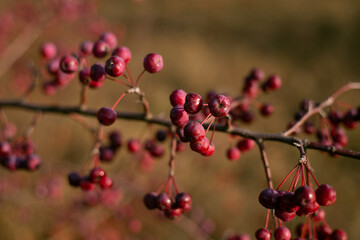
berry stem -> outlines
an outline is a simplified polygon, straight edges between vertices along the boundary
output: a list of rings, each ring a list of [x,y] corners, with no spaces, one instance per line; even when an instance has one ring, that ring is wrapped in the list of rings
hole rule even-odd
[[[302,175],[301,173],[302,182],[302,186],[305,186],[305,173],[304,166],[303,165],[305,164],[301,163],[301,167]]]
[[[129,78],[124,75],[128,82],[134,87],[135,87],[132,75],[128,66],[128,64],[126,64],[126,70],[129,75]]]
[[[135,85],[136,86],[137,86],[140,79],[145,72],[147,70],[144,69],[139,75],[136,80]]]
[[[132,88],[133,86],[122,81],[117,79],[112,78],[108,76],[106,78],[110,80],[121,84],[128,87]],[[129,79],[125,77],[127,80]]]
[[[290,176],[295,170],[296,169],[297,169],[299,165],[297,164],[288,174],[279,185],[276,190],[278,191],[280,188]]]
[[[293,188],[294,183],[296,179],[296,175],[297,176],[300,169],[300,165],[297,165],[297,170],[296,170],[294,178],[293,178],[289,187],[288,192]]]
[[[203,125],[205,123],[203,122],[207,122],[205,121],[213,115],[210,113],[206,116],[206,118],[199,124]]]
[[[24,134],[24,138],[28,138],[33,132],[42,114],[40,110],[39,112],[37,112],[34,116],[32,121],[30,125],[27,129]]]
[[[113,111],[114,109],[121,100],[127,93],[125,91],[117,100],[112,107]]]
[[[215,118],[213,118],[209,124],[205,132],[205,136],[206,135],[211,126],[215,120]]]
[[[174,187],[176,191],[176,194],[180,193],[179,192],[179,190],[174,177],[172,175],[172,179]]]
[[[320,185],[315,177],[307,165],[306,163],[305,166],[310,174],[311,174],[312,177],[316,183],[319,188]]]
[[[269,223],[270,211],[272,210],[268,209],[267,212],[265,226],[265,228],[268,228]]]
[[[88,86],[86,85],[82,85],[81,91],[80,102],[80,109],[84,109],[84,110],[86,109],[87,93]]]
[[[257,139],[256,141],[259,148],[262,162],[264,167],[265,173],[267,179],[267,183],[269,188],[273,189],[273,185],[269,163],[265,149],[263,143],[262,139]]]
[[[294,185],[292,186],[292,190],[293,192],[298,182],[300,174],[301,168],[301,164],[296,172],[294,179],[295,179]]]

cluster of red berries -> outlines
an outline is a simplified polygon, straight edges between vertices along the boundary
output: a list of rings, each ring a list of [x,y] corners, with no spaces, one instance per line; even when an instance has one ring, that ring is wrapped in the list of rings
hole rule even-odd
[[[160,194],[162,187],[156,192],[151,192],[146,194],[143,199],[144,203],[147,208],[151,210],[158,209],[164,212],[164,214],[167,218],[174,219],[189,211],[192,205],[192,197],[188,194],[183,192],[179,192],[173,177],[169,177],[169,178],[163,186],[165,185],[164,191]],[[174,200],[171,195],[170,187],[171,182],[173,182],[176,192]]]
[[[346,232],[340,229],[332,230],[325,220],[326,213],[323,209],[319,208],[314,214],[310,215],[310,221],[306,221],[305,223],[301,223],[295,228],[296,234],[299,238],[296,239],[299,239],[312,238],[312,236],[316,236],[317,239],[322,240],[347,240],[347,236]],[[311,229],[311,221],[313,225],[313,232]]]
[[[360,114],[357,108],[350,108],[350,109],[343,111],[336,109],[330,109],[326,116],[322,116],[317,127],[311,120],[307,120],[301,128],[296,129],[294,133],[297,134],[303,131],[308,134],[316,134],[319,143],[326,145],[342,148],[346,146],[348,142],[348,138],[345,131],[344,127],[348,129],[353,129],[357,126],[360,119]],[[289,129],[296,124],[306,113],[309,109],[317,106],[317,104],[310,100],[303,100],[301,104],[297,113],[295,114],[294,119],[288,126]],[[338,105],[341,103],[337,103]]]
[[[68,181],[71,186],[76,187],[80,187],[85,191],[90,191],[94,189],[95,189],[97,183],[101,188],[102,189],[108,189],[112,187],[113,185],[113,181],[111,177],[107,176],[105,170],[100,167],[94,167],[90,172],[88,175],[82,176],[78,173],[76,172],[72,172],[68,174]]]
[[[189,114],[198,114],[203,109],[204,103],[202,97],[196,93],[187,93],[184,91],[179,89],[174,91],[170,96],[170,102],[173,107],[170,112],[170,117],[173,124],[177,126],[177,135],[182,142],[190,142],[190,148],[194,151],[199,153],[205,156],[209,156],[213,154],[215,147],[207,137],[205,137],[207,130],[204,130],[203,123],[210,118],[212,118],[208,128],[208,130],[216,118],[221,118],[226,116],[230,110],[230,99],[223,95],[213,95],[205,106],[209,108],[209,112],[205,119],[200,123],[194,120],[190,120]]]
[[[104,145],[100,146],[99,151],[99,159],[103,162],[110,162],[112,161],[115,154],[121,147],[123,143],[123,139],[119,131],[113,131],[109,134],[108,138],[110,142],[109,145]]]
[[[23,169],[33,171],[39,168],[41,164],[41,160],[39,156],[34,153],[36,153],[36,149],[35,145],[32,140],[28,137],[24,137],[20,136],[15,138],[17,131],[16,126],[11,123],[6,123],[2,128],[0,134],[3,140],[0,143],[0,162],[2,166],[9,170],[14,171],[19,169]]]
[[[260,114],[263,116],[267,116],[271,115],[274,111],[274,106],[269,103],[259,103],[255,101],[255,98],[262,92],[268,93],[272,91],[277,90],[282,86],[282,82],[281,78],[277,75],[271,75],[265,79],[265,75],[263,71],[259,69],[254,69],[244,78],[244,85],[242,91],[244,95],[239,98],[235,98],[236,102],[230,111],[230,115],[233,121],[239,120],[245,123],[251,123],[255,119],[255,115],[251,107],[252,106],[259,110]]]
[[[291,233],[289,229],[281,225],[281,221],[288,222],[293,219],[296,215],[314,217],[319,215],[319,206],[331,206],[336,200],[336,192],[334,188],[327,184],[319,185],[316,179],[306,163],[299,163],[284,179],[276,190],[269,188],[262,191],[259,196],[259,201],[261,205],[268,209],[275,209],[275,216],[279,219],[280,227],[275,230],[274,235],[276,240],[289,240],[291,237]],[[271,234],[267,227],[259,229],[256,233],[257,240],[270,240]],[[279,189],[295,170],[295,175],[291,183],[288,191],[279,190]],[[309,176],[311,175],[318,186],[315,192],[309,182]],[[302,185],[295,189],[300,176],[301,174]],[[320,239],[338,239],[336,238],[317,238]],[[301,237],[305,237],[302,233]]]

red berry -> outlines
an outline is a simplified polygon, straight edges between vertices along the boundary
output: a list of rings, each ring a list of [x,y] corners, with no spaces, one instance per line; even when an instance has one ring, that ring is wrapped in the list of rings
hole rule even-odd
[[[176,106],[178,105],[183,106],[185,104],[185,100],[187,93],[184,91],[180,89],[173,91],[170,96],[170,101],[171,105],[175,107]]]
[[[294,193],[292,192],[286,192],[280,196],[278,201],[278,205],[281,210],[288,212],[296,212],[299,208],[300,207],[296,205],[294,201]]]
[[[170,219],[175,219],[180,216],[181,216],[182,210],[183,209],[177,208],[169,208],[171,209],[166,209],[164,212],[165,216]]]
[[[282,221],[287,222],[288,222],[293,219],[296,213],[294,212],[288,212],[281,210],[277,208],[275,210],[275,216],[282,220]]]
[[[313,218],[315,222],[320,222],[325,220],[326,213],[323,209],[319,208],[313,215]]]
[[[330,234],[331,236],[332,230],[328,225],[323,224],[316,226],[316,232],[318,239],[329,239]]]
[[[106,173],[105,170],[100,167],[94,167],[90,172],[89,177],[89,181],[93,182],[94,183],[98,183],[105,175],[106,177]]]
[[[171,208],[172,203],[171,198],[167,195],[169,194],[163,193],[162,193],[158,195],[157,198],[156,204],[158,209],[162,210],[166,210]]]
[[[123,58],[123,60],[124,60],[126,64],[131,60],[132,54],[131,56],[131,52],[127,47],[123,46],[119,46],[121,47],[117,47],[112,53],[112,56],[117,56]]]
[[[0,143],[0,158],[7,158],[11,155],[12,149],[11,151],[11,146],[8,142],[4,141]]]
[[[274,190],[275,189],[267,188],[269,189],[264,189],[259,195],[258,199],[261,205],[262,205],[266,208],[270,209],[274,209],[277,205],[278,200],[280,195],[278,191]]]
[[[291,233],[289,229],[283,226],[282,226],[278,228],[277,228],[274,233],[275,239],[276,240],[287,240],[291,239]]]
[[[333,204],[336,200],[336,193],[335,189],[331,186],[327,184],[323,184],[319,186],[315,193],[316,193],[316,200],[319,205],[324,206],[329,206]]]
[[[100,154],[99,152],[99,158],[100,160],[105,162],[109,162],[113,159],[114,153],[114,152],[110,147],[102,146],[101,146],[99,150]]]
[[[111,178],[108,176],[104,176],[100,179],[99,184],[102,189],[108,189],[112,187],[113,186],[113,182],[112,178]]]
[[[204,156],[210,156],[214,153],[215,149],[215,146],[212,142],[209,146],[208,150],[206,152],[200,153]]]
[[[100,40],[94,44],[92,52],[95,57],[100,58],[101,58],[107,55],[109,48],[109,46],[107,42]]]
[[[183,106],[178,105],[174,107],[173,107],[171,111],[170,112],[170,118],[173,124],[179,127],[183,127],[184,126],[188,123],[189,119],[189,117],[188,113],[184,110]]]
[[[81,45],[80,50],[82,55],[85,56],[91,54],[94,46],[94,43],[91,41],[84,41]]]
[[[144,59],[143,65],[145,70],[149,72],[150,73],[156,73],[163,69],[164,62],[163,64],[163,59],[161,55],[156,53],[149,53]]]
[[[316,196],[314,190],[308,186],[301,186],[296,189],[294,193],[294,201],[296,204],[297,205],[301,207],[305,207],[310,204],[314,203],[316,199]]]
[[[139,140],[135,139],[130,139],[128,142],[128,150],[133,153],[138,152],[141,148],[141,142]]]
[[[41,51],[42,57],[47,60],[53,59],[56,55],[57,53],[57,49],[55,44],[50,42],[49,42],[42,44]]]
[[[194,121],[190,121],[185,125],[184,130],[184,135],[190,142],[194,142],[201,141],[205,136],[205,130],[202,125],[198,122]]]
[[[90,182],[88,177],[86,176],[82,178],[80,183],[80,187],[85,191],[89,191],[93,190],[96,186],[96,184],[92,182]]]
[[[255,145],[256,144],[254,140],[246,138],[241,140],[237,143],[237,148],[242,152],[246,152],[252,149]]]
[[[175,197],[175,204],[176,208],[180,208],[182,211],[184,213],[190,210],[192,205],[192,199],[190,195],[186,193],[178,193]]]
[[[39,156],[34,154],[30,155],[25,158],[25,166],[27,170],[33,171],[39,168],[41,164],[41,160]]]
[[[278,89],[282,86],[282,82],[280,77],[276,75],[273,75],[269,77],[265,83],[263,87],[265,91],[273,90],[277,90]]]
[[[107,107],[102,107],[97,113],[97,118],[99,122],[103,125],[107,126],[111,125],[115,122],[117,115],[115,111],[111,108]]]
[[[263,71],[259,69],[256,68],[252,70],[249,75],[250,78],[256,80],[256,81],[260,81],[264,79],[265,75]]]
[[[116,47],[118,43],[116,36],[112,33],[111,32],[107,32],[102,35],[101,34],[100,40],[106,42],[110,49],[112,49]]]
[[[81,83],[85,85],[89,84],[90,80],[91,80],[90,77],[90,68],[88,67],[86,67],[82,69],[79,73],[79,79]]]
[[[199,153],[202,154],[207,152],[210,146],[209,141],[205,136],[204,138],[198,141],[191,141],[190,144],[190,148],[194,151]]]
[[[211,98],[208,104],[209,109],[211,113],[214,117],[223,117],[227,115],[230,109],[230,101],[226,96],[222,95],[216,95]]]
[[[112,56],[106,61],[105,65],[105,69],[106,73],[113,77],[117,77],[123,75],[125,71],[125,63],[123,59],[117,56]]]
[[[200,95],[195,93],[188,93],[186,96],[184,106],[184,108],[186,112],[191,114],[195,114],[201,111],[201,110],[203,106],[203,101]]]
[[[55,75],[57,74],[60,68],[60,59],[58,58],[54,58],[56,59],[52,59],[47,65],[47,70],[50,74]]]
[[[260,107],[260,111],[263,116],[267,116],[271,115],[274,111],[274,109],[273,105],[269,104],[264,104]]]
[[[123,139],[121,135],[118,131],[113,131],[109,136],[110,143],[110,147],[115,150],[116,149],[117,149],[122,146],[123,142]]]
[[[64,56],[60,61],[60,69],[65,73],[74,73],[78,68],[78,62],[77,58],[71,55],[66,55],[68,56]]]
[[[331,235],[330,234],[330,239],[328,240],[346,240],[348,239],[347,236],[346,232],[342,230],[338,229],[336,231],[335,229]]]
[[[265,228],[260,228],[262,229],[258,229],[255,234],[256,239],[259,240],[270,240],[271,238],[271,234],[269,230]]]
[[[241,154],[240,150],[237,148],[235,147],[233,147],[227,150],[227,158],[230,160],[238,160],[240,158]]]

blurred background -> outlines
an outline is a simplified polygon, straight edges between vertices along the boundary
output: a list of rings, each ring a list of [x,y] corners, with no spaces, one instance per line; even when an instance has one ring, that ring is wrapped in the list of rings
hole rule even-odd
[[[12,1],[2,0],[0,4],[0,99],[16,99],[21,97],[31,82],[31,65],[44,72],[45,65],[40,56],[40,46],[45,42],[55,42],[61,54],[76,52],[84,40],[96,41],[103,32],[112,31],[118,38],[119,44],[129,47],[133,56],[129,65],[132,75],[137,76],[142,70],[144,56],[150,52],[160,53],[164,59],[164,69],[156,74],[144,74],[140,85],[150,103],[153,114],[167,117],[171,108],[168,98],[171,92],[178,88],[205,96],[210,89],[235,96],[240,95],[245,76],[255,67],[263,70],[266,75],[278,74],[283,81],[283,87],[276,92],[259,96],[258,102],[271,102],[275,107],[275,113],[270,118],[257,117],[253,124],[242,124],[241,127],[261,132],[281,132],[291,122],[301,100],[306,98],[321,101],[348,81],[358,81],[360,50],[360,5],[358,1],[317,1],[307,2],[236,0],[164,1],[156,0],[90,1],[52,0],[36,1],[18,0]],[[65,115],[43,114],[31,137],[43,162],[40,170],[33,172],[0,170],[0,240],[65,239],[223,239],[234,233],[249,233],[254,240],[254,232],[265,225],[266,210],[257,202],[258,194],[267,187],[258,149],[243,154],[240,160],[231,162],[226,159],[226,150],[235,143],[224,134],[215,133],[216,152],[212,157],[205,158],[187,149],[176,156],[175,178],[180,189],[193,197],[193,210],[173,222],[165,218],[159,212],[146,210],[142,202],[144,194],[156,190],[167,179],[170,141],[164,142],[165,156],[145,165],[142,154],[130,155],[124,146],[116,153],[113,162],[102,165],[115,182],[113,190],[86,193],[68,185],[66,177],[70,171],[80,171],[85,162],[89,161],[95,138],[81,125]],[[333,229],[340,228],[347,232],[350,240],[359,237],[360,215],[359,161],[308,150],[317,180],[332,185],[337,191],[337,202],[326,209],[326,221]],[[280,143],[266,142],[265,146],[267,151],[276,187],[296,164],[299,156],[296,149]],[[76,79],[65,88],[50,96],[44,94],[40,83],[29,98],[29,102],[46,104],[75,105],[79,103],[81,87]],[[143,140],[151,138],[158,128],[141,122],[118,120],[114,125],[105,128],[105,135],[115,129],[122,133],[124,142],[133,137]],[[88,92],[88,107],[94,109],[112,105],[124,90],[123,86],[107,81],[102,88]],[[9,121],[16,124],[19,136],[27,129],[33,117],[33,112],[16,109],[3,109]],[[117,110],[140,112],[142,108],[133,95],[120,102]],[[348,148],[360,151],[358,129],[347,131],[349,138]],[[359,93],[354,90],[339,100],[355,107],[359,105]],[[293,231],[304,218],[297,217],[285,225]],[[85,118],[93,126],[97,126],[95,119]],[[313,136],[300,135],[314,140]]]

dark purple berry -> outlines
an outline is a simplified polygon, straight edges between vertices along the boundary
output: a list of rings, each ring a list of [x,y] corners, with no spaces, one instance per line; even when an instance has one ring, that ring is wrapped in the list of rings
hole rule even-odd
[[[156,53],[149,53],[144,59],[143,65],[145,70],[150,73],[156,73],[162,70],[164,63],[163,64],[163,59],[161,55]]]
[[[105,162],[109,162],[113,159],[114,155],[114,151],[110,147],[102,146],[101,146],[99,150],[100,154],[99,152],[99,158],[100,160]]]
[[[151,193],[147,193],[144,197],[143,200],[146,207],[151,210],[157,208],[157,195],[158,197],[157,193],[153,192],[149,192]]]
[[[90,77],[92,81],[99,82],[104,82],[106,77],[106,72],[104,66],[100,64],[94,64],[91,66],[90,73]]]
[[[118,131],[113,131],[109,136],[110,143],[110,147],[113,149],[117,149],[121,147],[123,143],[123,139],[121,135]]]
[[[103,125],[107,126],[111,125],[115,122],[117,115],[115,111],[111,108],[107,107],[102,107],[97,113],[97,118],[99,122]]]
[[[90,67],[86,67],[82,69],[79,73],[79,79],[81,83],[85,85],[89,84],[90,80],[91,82],[90,73]]]
[[[278,200],[280,195],[279,196],[279,192],[273,189],[269,188],[268,189],[264,189],[260,194],[258,199],[261,205],[262,205],[266,208],[270,209],[274,209],[277,205]]]
[[[347,240],[348,238],[346,232],[342,230],[338,229],[336,230],[334,230],[330,236],[330,239],[328,240]]]
[[[81,180],[82,180],[81,176],[77,173],[76,172],[72,172],[68,174],[68,181],[70,185],[75,187],[80,186]]]

